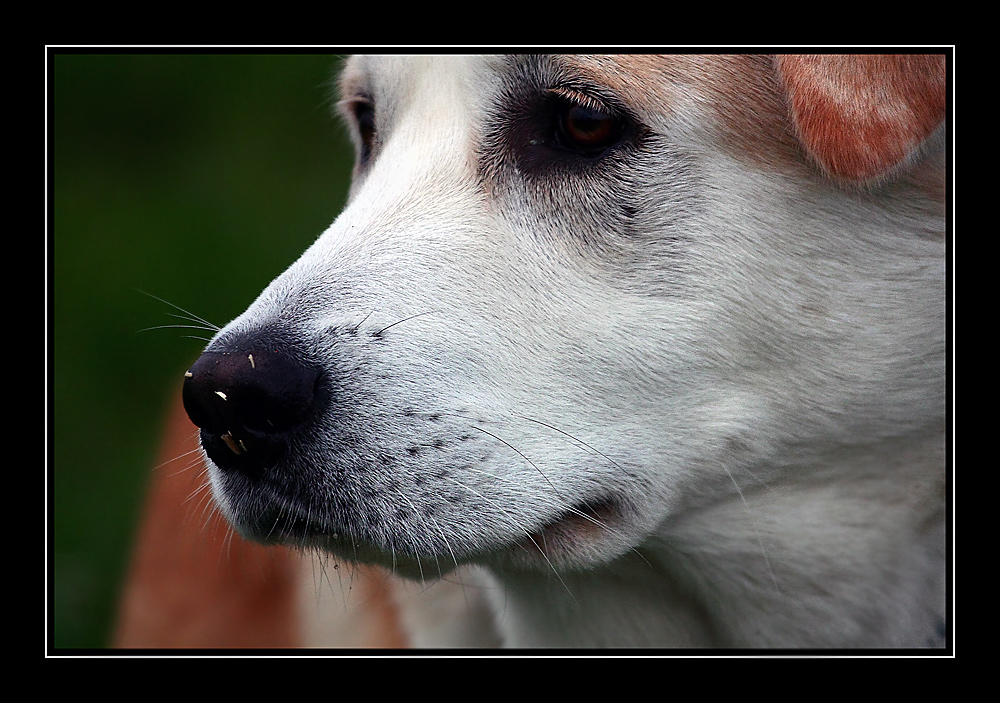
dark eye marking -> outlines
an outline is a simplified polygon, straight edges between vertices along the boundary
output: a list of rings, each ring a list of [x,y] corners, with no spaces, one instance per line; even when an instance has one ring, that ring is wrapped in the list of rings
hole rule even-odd
[[[510,158],[524,177],[532,178],[554,169],[569,169],[581,174],[608,167],[640,148],[649,130],[608,90],[598,85],[559,76],[543,76],[499,96],[493,113],[484,132],[482,154],[489,156],[482,164],[488,172]]]
[[[357,159],[359,167],[366,165],[372,156],[378,137],[375,106],[372,100],[364,96],[360,96],[345,102],[345,109],[353,124],[357,138]]]
[[[549,112],[552,132],[551,143],[554,147],[574,152],[582,156],[593,157],[599,156],[620,142],[626,132],[627,122],[614,111],[599,101],[583,93],[563,88],[557,88],[547,91],[546,100],[549,104]]]

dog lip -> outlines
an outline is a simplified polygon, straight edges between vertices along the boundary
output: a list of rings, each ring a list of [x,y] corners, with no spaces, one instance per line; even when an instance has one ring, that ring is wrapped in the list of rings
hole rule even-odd
[[[327,529],[315,520],[308,517],[304,517],[296,513],[286,513],[275,521],[274,531],[276,535],[276,541],[284,543],[292,543],[303,545],[314,542],[318,539],[326,540],[331,538],[336,539],[338,534]]]
[[[605,497],[583,501],[564,511],[554,518],[531,532],[518,542],[518,546],[536,550],[549,557],[554,552],[575,552],[588,545],[615,531],[614,525],[621,521],[623,513],[621,502],[615,498]]]
[[[288,544],[303,547],[320,544],[329,539],[337,539],[337,532],[326,525],[319,517],[306,514],[287,501],[272,497],[266,498],[266,507],[256,511],[254,515],[240,525],[240,532],[248,538],[264,544]]]
[[[293,502],[276,498],[272,494],[268,499],[268,508],[257,514],[250,524],[244,523],[240,528],[241,534],[254,541],[268,545],[287,545],[302,549],[313,549],[358,564],[379,565],[400,575],[415,579],[423,579],[428,572],[428,564],[434,562],[434,574],[443,575],[460,562],[440,561],[431,554],[419,555],[396,550],[379,544],[363,534],[357,534],[348,526],[329,522],[323,515],[307,515]]]
[[[333,513],[307,508],[291,486],[274,484],[265,474],[254,479],[244,474],[238,477],[241,482],[251,478],[253,483],[229,487],[245,495],[243,500],[236,500],[253,511],[236,511],[231,519],[244,537],[265,544],[286,544],[303,548],[316,548],[355,561],[377,563],[399,570],[408,557],[413,557],[414,573],[420,574],[420,561],[435,558],[431,551],[411,555],[388,546],[367,530],[333,518]],[[515,563],[535,569],[539,557],[552,563],[577,564],[600,559],[599,553],[608,539],[616,540],[626,512],[623,500],[617,497],[605,496],[585,499],[557,513],[517,536],[487,538],[485,534],[462,546],[461,540],[438,546],[439,556],[446,555],[457,563]],[[434,549],[429,542],[423,542],[425,547]]]

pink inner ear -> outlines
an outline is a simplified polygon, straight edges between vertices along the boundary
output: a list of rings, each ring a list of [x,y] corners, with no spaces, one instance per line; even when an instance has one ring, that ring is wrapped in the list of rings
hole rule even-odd
[[[944,119],[946,106],[945,59],[944,55],[783,55],[778,58],[778,69],[787,91],[790,112],[804,147],[825,171],[836,177],[854,180],[865,180],[885,174],[913,153]]]

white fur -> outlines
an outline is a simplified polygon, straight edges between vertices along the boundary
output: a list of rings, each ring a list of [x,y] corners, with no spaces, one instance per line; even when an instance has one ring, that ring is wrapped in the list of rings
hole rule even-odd
[[[944,613],[944,261],[941,216],[906,179],[869,192],[836,186],[803,163],[766,167],[724,145],[697,82],[671,88],[675,95],[658,113],[638,102],[634,111],[663,142],[627,163],[626,182],[583,191],[560,181],[561,170],[506,164],[483,179],[483,136],[516,72],[504,60],[470,57],[354,58],[346,71],[375,101],[379,140],[370,164],[358,172],[349,204],[326,233],[220,335],[229,337],[280,321],[331,366],[341,383],[337,407],[321,420],[327,434],[295,445],[293,461],[315,473],[308,495],[285,496],[287,510],[306,509],[336,537],[309,541],[344,558],[376,562],[428,586],[436,577],[472,579],[454,595],[467,601],[484,594],[507,646],[683,646],[848,647],[927,645]],[[622,187],[639,194],[641,234],[600,231]],[[213,472],[217,500],[237,528],[255,503]],[[346,494],[368,496],[364,526],[348,511],[326,514],[322,506]],[[606,500],[599,525],[566,515],[585,502]],[[343,428],[365,436],[346,446]]]

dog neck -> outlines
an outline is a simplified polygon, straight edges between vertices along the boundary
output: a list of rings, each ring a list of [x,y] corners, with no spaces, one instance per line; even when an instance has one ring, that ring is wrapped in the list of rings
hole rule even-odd
[[[493,574],[498,587],[490,590],[497,624],[506,647],[521,648],[688,647],[710,647],[718,639],[713,632],[710,619],[698,603],[685,595],[681,587],[637,553],[628,556],[606,569],[557,574],[504,572]]]
[[[889,646],[912,647],[935,646],[944,612],[942,574],[926,579],[944,559],[943,479],[940,470],[945,442],[941,440],[907,445],[899,443],[842,454],[837,461],[827,456],[822,466],[797,468],[794,478],[744,488],[727,499],[694,508],[665,524],[642,547],[599,569],[586,572],[517,573],[506,569],[492,574],[498,587],[490,591],[497,623],[509,647],[730,647],[835,647],[851,641],[858,647],[885,645],[886,627],[892,622],[898,639]],[[850,574],[869,573],[870,583],[861,590]],[[842,481],[844,471],[854,474],[851,481]],[[840,542],[831,550],[831,538]]]

